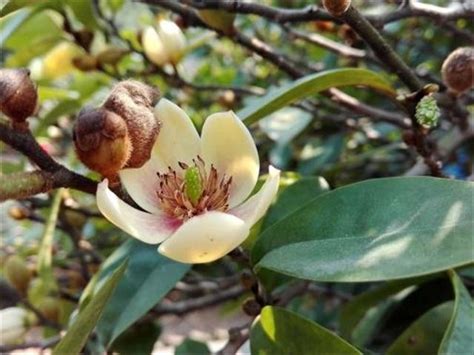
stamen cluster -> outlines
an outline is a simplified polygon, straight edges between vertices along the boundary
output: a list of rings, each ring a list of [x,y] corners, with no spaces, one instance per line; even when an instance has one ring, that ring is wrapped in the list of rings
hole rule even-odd
[[[179,162],[179,167],[184,171],[179,173],[169,167],[167,173],[157,173],[159,181],[159,188],[157,192],[159,200],[160,207],[166,214],[183,222],[194,216],[199,215],[211,210],[225,212],[229,207],[228,203],[232,178],[225,175],[219,176],[220,175],[212,164],[208,174],[205,167],[205,163],[199,155],[197,159],[193,159],[194,166],[198,169],[200,178],[202,183],[202,192],[199,198],[193,203],[191,199],[186,192],[186,182],[183,176],[189,165],[183,162]]]

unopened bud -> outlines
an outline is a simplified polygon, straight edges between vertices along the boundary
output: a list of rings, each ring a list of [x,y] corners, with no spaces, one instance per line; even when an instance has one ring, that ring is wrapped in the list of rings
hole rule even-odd
[[[330,21],[324,21],[320,20],[318,21],[314,21],[313,23],[313,27],[317,30],[321,32],[334,32],[335,26],[334,22]]]
[[[110,46],[99,53],[97,55],[97,61],[101,64],[105,64],[116,65],[125,55],[129,53],[129,50],[122,48]]]
[[[210,9],[198,10],[198,15],[201,20],[208,25],[213,28],[219,30],[228,35],[233,34],[234,30],[234,25],[235,15],[236,14],[221,10]]]
[[[78,211],[70,209],[66,209],[64,212],[64,217],[70,225],[78,229],[82,229],[82,228],[85,224],[87,221],[87,217],[82,213]]]
[[[17,220],[21,220],[25,219],[30,215],[30,211],[26,208],[22,206],[12,206],[8,211],[9,216],[14,219]]]
[[[456,93],[462,93],[468,90],[474,86],[474,47],[461,47],[452,52],[445,60],[442,66],[442,75],[443,81],[450,90]]]
[[[17,343],[21,341],[23,337],[26,332],[26,327],[28,320],[28,315],[27,311],[21,308],[17,307],[11,307],[0,310],[0,345],[8,345]]]
[[[73,137],[77,154],[80,160],[88,167],[92,170],[99,172],[102,176],[111,178],[115,177],[118,171],[125,166],[130,156],[132,148],[126,125],[123,119],[113,112],[102,108],[92,110],[82,111],[76,119],[73,131]]]
[[[0,69],[0,110],[9,117],[16,123],[23,124],[29,116],[33,115],[36,109],[38,96],[36,87],[30,77],[30,73],[28,69]]]
[[[175,65],[179,62],[183,55],[186,47],[186,40],[184,35],[180,28],[173,22],[168,20],[160,20],[156,30],[150,26],[145,29],[142,34],[141,40],[144,51],[149,60],[157,65],[162,66],[168,63]]]
[[[88,54],[84,54],[84,55],[79,56],[72,59],[72,62],[74,66],[78,69],[82,71],[91,71],[97,69],[98,65],[98,61],[96,57],[93,56]]]
[[[440,116],[440,111],[437,105],[436,101],[432,95],[427,95],[422,98],[418,103],[416,107],[415,118],[419,124],[426,128],[431,128],[437,125],[438,120]]]
[[[5,263],[4,268],[5,277],[9,282],[12,285],[23,295],[25,295],[29,285],[31,278],[31,274],[24,260],[20,257],[16,255],[11,255],[13,256],[9,256]]]
[[[254,299],[253,298],[249,298],[243,303],[242,308],[245,313],[250,316],[258,316],[260,313],[262,308],[260,304]]]
[[[323,0],[323,5],[326,10],[333,16],[339,16],[346,12],[349,7],[351,4],[351,0]]]
[[[230,110],[234,108],[237,102],[237,98],[233,90],[226,90],[225,91],[221,93],[218,97],[218,102],[223,106]]]
[[[243,270],[240,276],[240,280],[242,285],[247,289],[249,290],[253,288],[256,283],[256,279],[252,272],[248,270]]]
[[[40,312],[44,317],[50,321],[55,322],[59,322],[61,313],[60,305],[57,298],[51,297],[47,296],[49,297],[46,297],[37,304],[37,307]]]
[[[115,87],[102,107],[109,110],[122,118],[126,125],[132,148],[132,153],[129,158],[125,167],[130,168],[139,168],[150,159],[153,146],[158,136],[160,128],[160,124],[154,114],[153,109],[159,98],[159,92],[153,88],[137,81],[129,80],[118,83]]]

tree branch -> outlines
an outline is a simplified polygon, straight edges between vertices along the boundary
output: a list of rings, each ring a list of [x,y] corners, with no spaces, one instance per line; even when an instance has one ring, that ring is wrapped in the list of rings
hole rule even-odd
[[[350,6],[348,10],[339,17],[350,26],[369,46],[374,52],[381,62],[387,65],[411,91],[417,91],[422,88],[422,84],[416,75],[391,47],[380,34],[364,16],[354,7]]]
[[[0,122],[0,140],[4,142],[23,154],[39,167],[42,171],[50,173],[51,181],[50,186],[53,188],[68,187],[91,194],[95,194],[97,186],[97,182],[76,173],[68,169],[54,160],[52,157],[43,150],[29,130],[24,132],[17,131],[11,128],[6,124]]]
[[[160,304],[153,309],[153,313],[160,316],[166,314],[182,315],[196,310],[216,305],[221,303],[242,296],[247,290],[239,284],[227,289],[197,298],[194,298],[183,301],[171,303],[164,303]]]

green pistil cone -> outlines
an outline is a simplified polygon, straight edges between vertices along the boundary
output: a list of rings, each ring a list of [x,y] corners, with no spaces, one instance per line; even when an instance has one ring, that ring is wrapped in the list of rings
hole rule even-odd
[[[435,99],[430,95],[423,97],[419,102],[416,107],[415,117],[418,123],[424,127],[431,128],[437,125],[440,115],[440,111],[438,107]]]
[[[185,191],[187,196],[193,205],[197,204],[202,194],[203,190],[202,182],[198,167],[188,167],[185,172]]]

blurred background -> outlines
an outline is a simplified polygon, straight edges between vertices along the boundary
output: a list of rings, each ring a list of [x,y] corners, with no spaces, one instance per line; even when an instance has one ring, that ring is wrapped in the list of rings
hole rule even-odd
[[[72,170],[97,180],[99,176],[89,170],[77,159],[72,142],[72,124],[82,108],[100,106],[116,82],[130,78],[158,87],[162,96],[183,107],[199,130],[208,114],[229,110],[237,112],[265,94],[303,75],[345,67],[368,68],[383,75],[402,93],[407,92],[350,27],[330,18],[285,23],[262,14],[236,14],[217,24],[198,11],[191,1],[78,0],[2,1],[0,25],[1,63],[2,68],[28,68],[38,88],[39,99],[36,113],[29,121],[31,131],[46,152]],[[308,97],[274,113],[250,127],[259,149],[263,173],[269,163],[283,170],[288,185],[302,177],[322,176],[332,188],[371,178],[426,174],[427,170],[409,143],[410,121],[398,106],[373,90],[350,88],[343,91],[350,99],[319,95]],[[94,196],[68,189],[63,196],[52,248],[53,257],[54,293],[46,286],[38,273],[37,262],[52,202],[51,194],[43,194],[19,200],[10,200],[0,204],[0,262],[3,274],[0,284],[2,308],[18,304],[18,299],[42,313],[46,320],[29,329],[24,340],[30,350],[18,349],[17,353],[35,353],[57,342],[57,333],[66,327],[88,283],[109,258],[129,238],[101,216],[97,209]],[[240,305],[248,296],[248,290],[236,287],[243,268],[226,258],[213,264],[180,271],[185,276],[160,302],[142,315],[116,339],[111,351],[128,354],[149,353],[153,349],[171,353],[181,344],[181,355],[208,346],[214,351],[226,344],[229,328],[245,325],[252,319],[241,311]],[[440,72],[443,61],[455,48],[472,45],[474,23],[464,16],[446,18],[399,11],[405,2],[393,0],[368,1],[354,0],[353,4],[375,23],[389,43],[424,82],[439,84],[441,118],[429,135],[445,175],[459,179],[472,179],[474,141],[466,129],[472,122],[473,92],[468,92],[458,99],[464,114],[455,114]],[[450,285],[445,279],[425,284],[400,302],[411,307],[396,306],[397,300],[390,300],[391,313],[377,309],[377,322],[366,322],[375,329],[361,329],[360,343],[376,351],[383,351],[407,325],[440,299],[450,297]],[[317,284],[289,302],[289,308],[337,331],[339,308],[356,295],[373,287],[369,284]],[[180,32],[174,60],[162,61],[146,44],[144,32],[150,27],[157,32],[162,21],[171,21]],[[1,175],[33,169],[27,158],[0,141]],[[258,1],[257,3],[277,8],[301,9],[311,5],[323,6],[310,0]],[[469,1],[431,0],[430,4],[445,7],[469,5]],[[87,344],[89,353],[104,351],[99,333]],[[156,256],[147,249],[141,252],[144,260],[151,260]],[[25,269],[23,282],[14,278]],[[196,23],[195,15],[205,23]],[[208,295],[222,295],[216,299]]]

